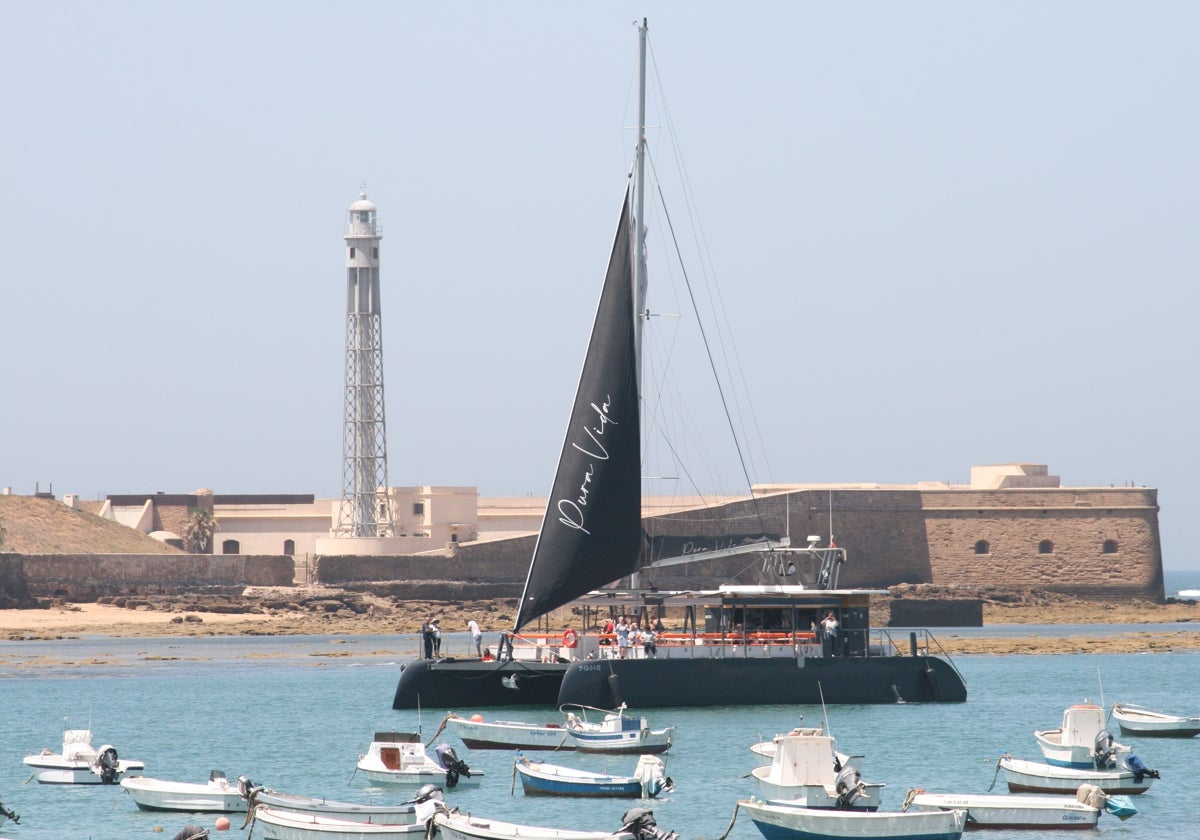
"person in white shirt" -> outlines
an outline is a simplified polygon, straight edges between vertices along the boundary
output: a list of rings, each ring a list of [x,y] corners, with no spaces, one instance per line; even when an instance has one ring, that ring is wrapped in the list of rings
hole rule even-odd
[[[482,657],[482,632],[477,622],[473,618],[467,622],[467,628],[471,635],[478,656]]]

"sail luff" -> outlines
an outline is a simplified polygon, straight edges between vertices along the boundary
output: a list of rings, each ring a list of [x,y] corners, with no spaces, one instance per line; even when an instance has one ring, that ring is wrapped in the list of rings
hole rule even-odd
[[[640,433],[633,294],[632,231],[629,190],[623,199],[619,223],[553,486],[535,547],[515,623],[516,629],[589,591],[639,569],[642,533],[641,518]]]

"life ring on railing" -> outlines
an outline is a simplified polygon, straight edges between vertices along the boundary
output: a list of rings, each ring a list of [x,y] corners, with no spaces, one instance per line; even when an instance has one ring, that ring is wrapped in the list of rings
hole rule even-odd
[[[571,648],[575,648],[578,643],[578,633],[573,629],[568,628],[562,635],[562,643],[564,647]]]

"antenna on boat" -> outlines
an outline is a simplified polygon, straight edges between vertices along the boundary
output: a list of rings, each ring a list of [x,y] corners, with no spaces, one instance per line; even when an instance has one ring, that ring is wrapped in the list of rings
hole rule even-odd
[[[1100,705],[1103,710],[1107,708],[1105,703],[1101,672],[1099,664],[1097,666],[1097,674],[1100,697]]]
[[[828,509],[829,531],[829,542],[831,546],[837,546],[834,537],[833,523],[832,506],[832,490],[828,490]]]
[[[822,684],[819,680],[817,683],[821,703],[824,722],[825,734],[832,736],[831,728],[828,721],[827,710],[823,693],[823,688]]]

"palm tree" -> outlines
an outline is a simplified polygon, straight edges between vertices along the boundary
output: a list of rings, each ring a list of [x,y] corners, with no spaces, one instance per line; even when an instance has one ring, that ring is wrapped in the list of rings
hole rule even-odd
[[[183,536],[184,549],[190,553],[197,554],[206,554],[211,553],[213,544],[213,536],[218,527],[210,511],[204,508],[196,507],[190,514]]]

